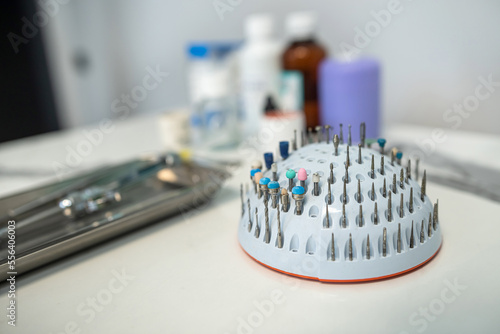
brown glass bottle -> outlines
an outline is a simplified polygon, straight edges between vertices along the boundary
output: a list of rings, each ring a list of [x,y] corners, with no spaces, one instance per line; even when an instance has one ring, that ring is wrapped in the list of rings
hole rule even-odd
[[[299,71],[302,73],[304,81],[304,111],[306,119],[306,125],[313,128],[319,124],[319,115],[318,92],[317,86],[318,80],[318,69],[321,62],[327,55],[325,49],[312,38],[293,41],[284,52],[282,58],[283,69]]]

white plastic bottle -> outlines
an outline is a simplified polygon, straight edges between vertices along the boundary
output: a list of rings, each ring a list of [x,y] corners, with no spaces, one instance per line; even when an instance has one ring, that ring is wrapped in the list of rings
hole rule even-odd
[[[240,73],[240,90],[241,106],[243,111],[245,135],[253,135],[257,134],[260,128],[264,114],[264,108],[267,96],[272,96],[274,100],[279,102],[281,68],[280,55],[280,44],[273,39],[274,23],[272,17],[266,14],[248,16],[245,25],[245,31],[246,37],[245,42],[240,51],[239,67]]]

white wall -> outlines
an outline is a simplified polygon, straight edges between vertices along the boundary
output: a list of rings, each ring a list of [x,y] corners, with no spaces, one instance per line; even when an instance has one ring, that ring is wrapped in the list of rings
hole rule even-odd
[[[80,85],[63,85],[61,91],[75,89],[79,91],[80,98],[64,106],[65,112],[72,110],[78,113],[67,122],[68,126],[98,121],[102,117],[109,116],[112,101],[142,82],[146,67],[160,65],[161,69],[169,72],[169,77],[133,111],[137,113],[165,110],[186,104],[185,45],[188,40],[239,40],[243,38],[243,21],[247,14],[266,11],[276,15],[279,36],[283,37],[282,27],[285,15],[290,11],[310,9],[316,10],[320,16],[319,37],[331,52],[338,55],[340,51],[339,45],[343,42],[354,45],[355,28],[365,29],[366,24],[374,20],[370,12],[387,9],[389,1],[375,0],[340,1],[324,0],[219,0],[231,6],[232,10],[224,13],[222,21],[215,8],[213,0],[166,1],[152,0],[92,0],[67,4],[72,10],[62,11],[55,21],[64,21],[64,29],[73,33],[73,41],[68,49],[77,47],[88,52],[91,62],[90,70],[85,76],[68,73],[67,77],[76,77]],[[383,78],[384,117],[387,124],[404,123],[449,127],[459,121],[445,122],[443,116],[448,108],[467,99],[472,102],[479,75],[487,78],[490,73],[495,81],[500,82],[500,44],[496,35],[500,30],[500,2],[493,0],[464,1],[400,0],[401,12],[393,15],[389,24],[381,29],[362,50],[363,54],[378,57],[384,65]],[[500,86],[469,115],[461,116],[460,129],[495,133],[500,134]],[[67,57],[71,53],[67,51],[59,57]],[[53,54],[62,53],[56,49]]]

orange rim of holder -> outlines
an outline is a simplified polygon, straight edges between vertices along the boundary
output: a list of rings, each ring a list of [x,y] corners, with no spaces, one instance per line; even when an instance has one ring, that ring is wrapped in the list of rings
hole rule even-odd
[[[260,264],[268,268],[273,270],[287,275],[296,277],[304,279],[314,280],[319,281],[325,283],[359,283],[387,279],[402,275],[410,272],[426,264],[436,256],[440,250],[442,245],[442,241],[438,249],[433,255],[423,262],[413,267],[400,272],[395,273],[393,274],[376,277],[363,279],[345,280],[332,280],[320,279],[316,277],[301,275],[284,271],[273,267],[263,263],[252,256],[240,245],[241,249],[251,258]]]

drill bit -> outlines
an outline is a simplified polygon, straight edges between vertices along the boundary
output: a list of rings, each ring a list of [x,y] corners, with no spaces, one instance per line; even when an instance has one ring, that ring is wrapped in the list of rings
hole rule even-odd
[[[367,236],[366,252],[366,257],[369,261],[370,257],[370,242],[369,233]]]
[[[278,203],[277,210],[277,223],[278,227],[277,240],[278,248],[282,248],[283,246],[283,238],[281,225],[280,216],[280,210],[279,205]]]
[[[255,231],[254,236],[257,238],[259,238],[260,234],[260,228],[258,222],[258,209],[256,206],[255,211]]]
[[[349,149],[350,147],[351,146],[347,145],[346,158],[346,166],[350,166],[351,165],[350,160]]]
[[[400,151],[399,150],[396,154],[396,160],[399,165],[402,165],[401,161],[403,153]]]
[[[241,207],[241,216],[243,217],[245,210],[244,200],[243,193],[243,185],[241,182],[240,187],[240,191]]]
[[[361,188],[360,181],[361,183],[360,179],[358,179],[357,192],[356,196],[357,198],[358,203],[361,203]]]
[[[288,178],[289,182],[288,190],[291,192],[294,186],[294,179],[296,175],[296,173],[293,169],[289,169],[286,173],[285,176]]]
[[[316,129],[316,142],[318,143],[322,142],[322,127],[320,126],[316,126],[315,131]]]
[[[391,198],[392,196],[390,191],[388,194],[388,221],[391,222],[392,220],[392,198]]]
[[[413,208],[413,188],[410,188],[410,192],[409,207],[409,212],[412,213],[413,213],[414,209]]]
[[[424,170],[422,181],[421,190],[421,199],[424,203],[425,202],[426,188],[426,170]]]
[[[344,144],[343,135],[343,124],[341,123],[339,124],[340,128],[339,133],[340,144]]]
[[[309,144],[313,142],[312,137],[312,128],[310,127],[308,127],[307,132],[307,141]]]
[[[382,194],[384,198],[387,196],[387,189],[386,184],[386,180],[384,177],[383,183]]]
[[[252,180],[252,183],[254,187],[254,191],[257,195],[258,194],[258,190],[257,183],[255,181],[255,176]]]
[[[326,210],[325,226],[325,228],[329,228],[329,224],[330,222],[329,215],[328,204],[327,202],[325,206]]]
[[[289,198],[287,190],[283,187],[282,189],[281,187],[281,199],[283,210],[284,212],[288,212],[289,208]]]
[[[294,129],[294,139],[292,144],[292,148],[294,151],[297,150],[297,131],[298,130]]]
[[[293,188],[292,193],[292,197],[295,201],[296,208],[296,212],[295,212],[297,215],[301,215],[303,210],[303,202],[305,195],[305,191],[303,187],[297,186]]]
[[[404,189],[404,168],[401,168],[400,171],[400,185],[401,189]]]
[[[331,189],[331,185],[330,181],[327,182],[328,186],[328,204],[332,204],[332,198]]]
[[[380,149],[380,154],[383,155],[385,154],[384,149],[386,143],[386,139],[382,138],[379,138],[377,141],[378,144]]]
[[[343,204],[342,209],[342,219],[341,217],[342,224],[342,228],[346,228],[346,219],[347,221],[345,209],[345,204]]]
[[[406,183],[408,183],[408,179],[411,179],[411,159],[408,159],[407,172],[407,178]]]
[[[251,166],[251,169],[257,169],[262,170],[263,167],[262,162],[263,161],[258,160],[254,160]]]
[[[395,172],[393,175],[393,180],[392,189],[393,193],[396,193],[397,191],[397,180]]]
[[[320,177],[318,173],[314,173],[312,177],[313,185],[313,195],[315,196],[319,196],[319,185]]]
[[[362,155],[361,148],[362,148],[361,144],[362,143],[358,144],[358,158],[357,162],[358,164],[362,164]]]
[[[272,180],[274,181],[278,181],[277,170],[277,164],[275,163],[274,162],[271,166],[272,176]]]
[[[346,204],[347,202],[347,197],[346,184],[346,180],[344,179],[343,191],[343,195],[342,200],[343,204]]]
[[[371,200],[374,201],[375,199],[375,189],[374,182],[372,182],[372,186],[370,196],[371,194]]]
[[[334,237],[334,233],[332,233],[332,241],[331,245],[332,243],[331,250],[331,260],[334,261],[335,261],[335,250]]]
[[[384,226],[383,232],[383,236],[382,249],[383,257],[386,257],[387,253],[387,231],[385,227]]]
[[[412,221],[411,229],[410,240],[410,249],[414,248],[414,222]]]
[[[329,144],[330,136],[330,125],[326,125],[325,124],[324,129],[326,133],[326,143]]]
[[[358,223],[359,227],[362,227],[363,225],[363,214],[362,205],[360,205],[359,208]]]
[[[438,221],[438,201],[437,199],[435,205],[434,203],[433,212],[433,229],[436,230]]]
[[[262,172],[256,172],[254,178],[255,184],[257,188],[256,189],[257,194],[259,200],[262,196],[262,189],[259,185],[260,181],[260,179],[264,177],[263,176]]]
[[[265,220],[267,225],[269,222],[269,215],[268,204],[268,200],[266,199],[264,199],[265,213]]]
[[[410,168],[406,167],[406,172],[404,182],[407,184],[409,184],[409,169]]]
[[[249,218],[248,225],[248,232],[250,232],[252,227],[251,214],[250,199],[247,200],[248,208],[248,214]]]
[[[351,126],[349,123],[348,128],[348,146],[351,146],[352,145],[351,130]]]
[[[423,219],[421,223],[420,236],[420,243],[424,243],[425,236],[424,227],[424,221]]]
[[[349,178],[348,166],[346,166],[344,180],[345,183],[349,183],[350,179]]]
[[[429,213],[428,226],[428,237],[430,238],[432,235],[432,217],[431,213]]]
[[[270,181],[268,185],[268,190],[271,196],[272,204],[272,208],[276,208],[277,205],[279,201],[278,198],[280,191],[280,187],[278,182],[276,181]]]
[[[395,148],[394,147],[391,151],[391,165],[394,166],[394,162],[396,157],[397,149]]]
[[[334,137],[333,141],[335,152],[335,156],[338,156],[339,139],[339,138],[337,134],[335,134]]]
[[[349,260],[351,261],[353,260],[353,256],[352,241],[352,236],[353,235],[349,234],[349,248],[348,246]]]
[[[282,159],[285,160],[288,158],[291,153],[290,151],[289,153],[289,147],[290,143],[287,141],[280,141],[276,150],[276,157],[281,156]],[[273,165],[274,161],[272,153],[268,154],[267,153],[267,158],[268,164],[270,163],[272,169],[272,163]],[[265,160],[266,159],[266,155],[264,155]],[[293,144],[293,139],[292,141],[292,146]]]
[[[304,147],[306,144],[306,140],[304,132],[304,130],[301,130],[301,147]]]
[[[297,174],[297,177],[300,182],[300,186],[306,189],[305,181],[307,180],[307,173],[305,169],[304,168],[300,168]]]
[[[362,122],[360,125],[360,138],[361,146],[364,147],[365,147],[366,131],[366,126],[365,122]]]
[[[416,160],[415,174],[415,178],[418,183],[419,175],[419,166],[420,160],[418,157]]]
[[[274,156],[273,152],[265,152],[263,155],[266,169],[267,171],[271,169],[271,165],[273,164],[274,160]],[[278,148],[276,152],[276,153],[280,152],[279,147]]]
[[[377,225],[379,220],[378,217],[378,209],[377,202],[375,202],[374,207],[374,214],[373,219],[374,225]]]
[[[374,155],[372,154],[371,164],[371,168],[370,175],[373,180],[375,177],[375,168]]]
[[[260,191],[263,196],[265,200],[267,200],[269,196],[268,195],[269,192],[268,187],[269,182],[270,184],[270,179],[266,177],[264,177],[260,179],[259,183],[259,187]]]
[[[268,201],[266,200],[264,200],[265,209],[264,214],[265,212],[265,232],[264,241],[267,243],[271,242],[270,241],[270,227],[269,222],[268,205]]]
[[[334,182],[333,167],[334,169],[333,163],[330,163],[330,173],[329,182],[327,183],[331,184],[335,183]]]
[[[384,162],[384,156],[381,156],[380,170],[380,174],[383,175],[385,175]]]
[[[403,193],[401,193],[400,202],[400,218],[403,218],[404,214],[404,202]]]
[[[401,223],[399,223],[398,226],[397,243],[397,253],[401,253],[401,245],[402,247],[401,242],[402,244],[401,235]]]

